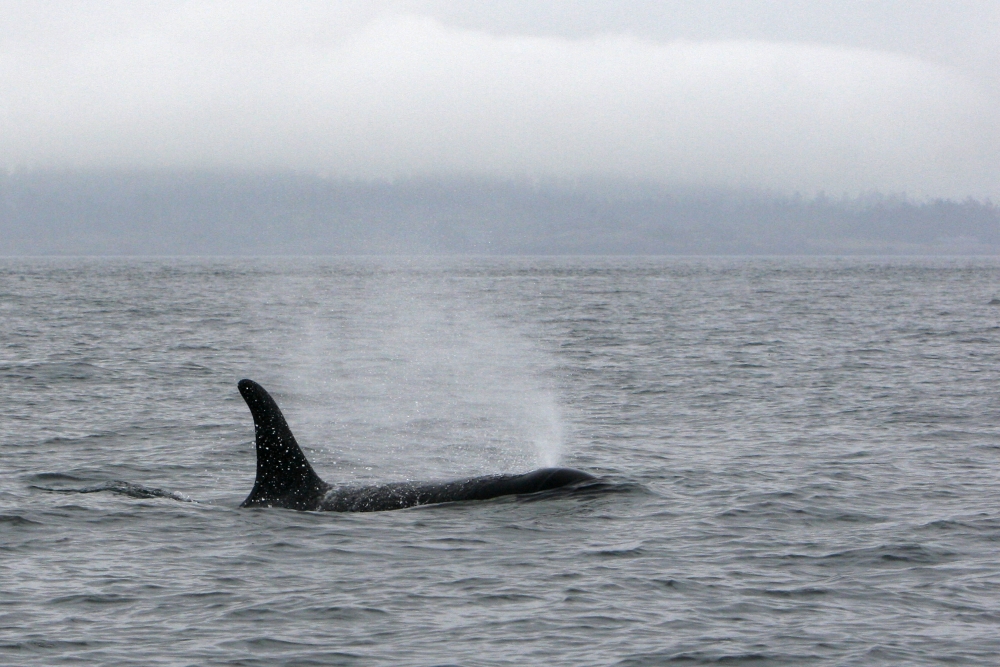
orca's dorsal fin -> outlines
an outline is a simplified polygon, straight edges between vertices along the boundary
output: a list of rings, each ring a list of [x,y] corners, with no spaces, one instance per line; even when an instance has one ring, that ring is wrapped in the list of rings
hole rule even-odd
[[[264,388],[252,380],[244,379],[238,383],[238,387],[254,418],[257,462],[255,485],[241,507],[272,506],[304,510],[313,509],[329,486],[321,480],[312,468],[295,439],[277,404]]]

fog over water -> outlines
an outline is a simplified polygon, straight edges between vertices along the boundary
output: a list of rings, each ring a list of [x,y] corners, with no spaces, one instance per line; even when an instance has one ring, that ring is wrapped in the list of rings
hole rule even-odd
[[[914,196],[996,198],[1000,193],[1000,136],[995,111],[998,99],[997,38],[986,26],[998,24],[996,3],[840,3],[836,11],[796,2],[748,3],[630,3],[628,12],[613,3],[593,2],[554,5],[517,2],[479,10],[451,2],[313,3],[237,2],[60,3],[55,11],[43,3],[9,1],[0,13],[0,165],[10,171],[93,168],[166,168],[287,169],[341,178],[386,179],[421,177],[548,178],[606,177],[648,180],[675,186],[758,188],[787,192],[906,192]]]

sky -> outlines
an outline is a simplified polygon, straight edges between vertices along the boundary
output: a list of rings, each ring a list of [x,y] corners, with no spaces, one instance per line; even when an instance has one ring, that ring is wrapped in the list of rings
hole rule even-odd
[[[56,169],[197,169],[292,170],[338,178],[480,177],[510,179],[630,179],[680,186],[762,189],[777,192],[853,194],[877,191],[921,197],[1000,198],[1000,2],[903,0],[620,1],[616,0],[476,2],[399,0],[378,2],[214,1],[0,0],[0,167],[10,172]]]

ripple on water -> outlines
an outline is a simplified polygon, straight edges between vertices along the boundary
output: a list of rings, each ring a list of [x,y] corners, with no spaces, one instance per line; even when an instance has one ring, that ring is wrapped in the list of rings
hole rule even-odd
[[[0,483],[0,664],[301,665],[693,665],[994,664],[1000,652],[997,603],[997,405],[1000,334],[991,286],[1000,285],[1000,267],[993,260],[557,259],[396,260],[343,258],[302,260],[6,261],[2,303],[0,443],[5,453]],[[234,384],[242,376],[258,379],[298,409],[293,426],[318,466],[345,483],[497,471],[507,465],[531,465],[539,446],[603,478],[570,492],[367,516],[236,509],[254,478],[251,422]]]

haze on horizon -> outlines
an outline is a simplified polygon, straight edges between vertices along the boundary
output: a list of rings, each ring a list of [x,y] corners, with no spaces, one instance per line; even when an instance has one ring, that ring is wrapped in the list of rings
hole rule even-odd
[[[316,2],[275,1],[54,2],[0,0],[0,167],[9,172],[92,169],[195,169],[290,170],[348,179],[467,177],[530,179],[616,178],[683,186],[761,189],[780,192],[905,192],[914,197],[1000,198],[1000,35],[1000,2],[849,0],[833,5],[798,0],[699,2],[612,1],[468,3],[450,1]]]

